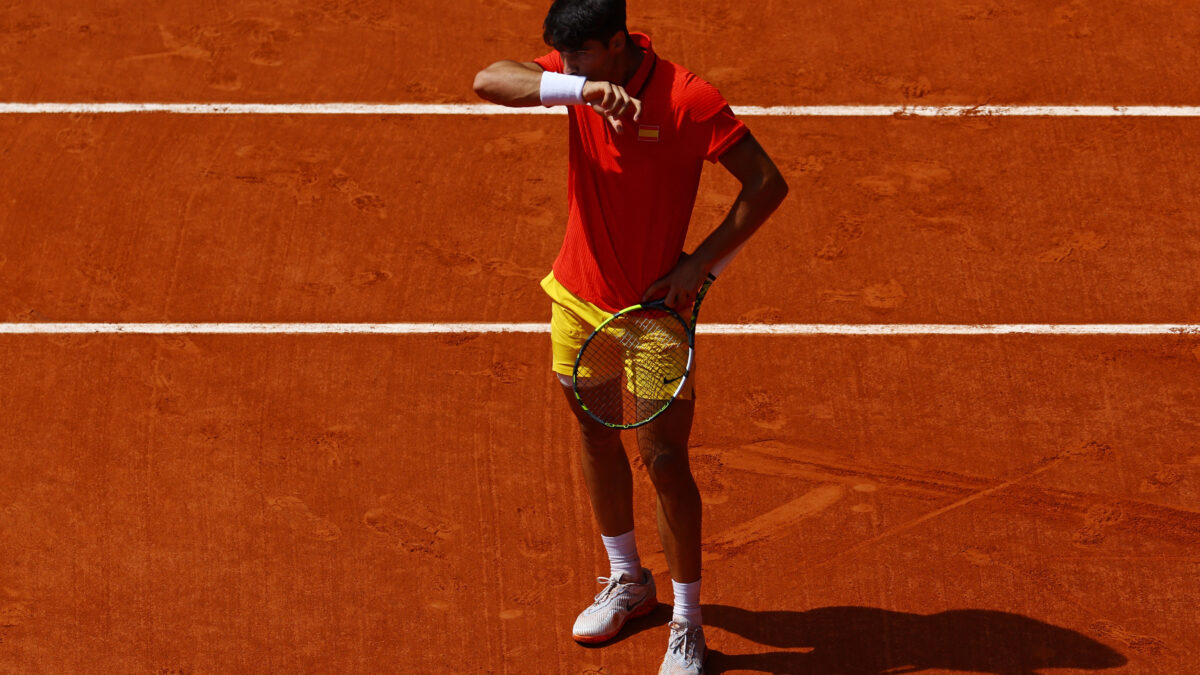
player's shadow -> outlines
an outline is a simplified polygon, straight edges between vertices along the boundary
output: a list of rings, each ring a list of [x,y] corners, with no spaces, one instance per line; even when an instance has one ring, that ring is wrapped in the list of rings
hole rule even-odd
[[[705,671],[713,673],[736,670],[809,675],[889,675],[935,669],[1006,675],[1036,675],[1040,669],[1063,668],[1098,670],[1123,666],[1128,659],[1109,647],[1079,633],[1016,614],[985,610],[956,610],[924,615],[861,607],[826,607],[803,611],[751,611],[723,605],[703,605],[704,624],[731,632],[761,645],[792,650],[745,654],[726,654],[710,649]]]

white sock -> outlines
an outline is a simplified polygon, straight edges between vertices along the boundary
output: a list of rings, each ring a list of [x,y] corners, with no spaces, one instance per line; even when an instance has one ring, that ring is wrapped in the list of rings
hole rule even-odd
[[[701,580],[690,583],[682,583],[672,580],[673,591],[674,595],[673,620],[678,622],[683,618],[694,627],[701,625],[702,621],[699,599]]]
[[[634,581],[640,583],[642,580],[640,559],[637,551],[634,530],[614,537],[601,536],[610,561],[610,578],[616,578],[624,572],[627,581]]]

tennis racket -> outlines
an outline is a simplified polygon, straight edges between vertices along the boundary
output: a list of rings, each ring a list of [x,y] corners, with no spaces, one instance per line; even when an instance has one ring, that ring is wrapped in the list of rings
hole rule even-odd
[[[740,247],[716,264],[698,291],[689,322],[661,299],[635,305],[620,310],[598,326],[585,341],[577,356],[572,375],[573,391],[583,410],[596,421],[611,428],[630,429],[646,424],[663,413],[685,388],[692,373],[695,345],[695,327],[701,303],[716,277],[739,251]]]

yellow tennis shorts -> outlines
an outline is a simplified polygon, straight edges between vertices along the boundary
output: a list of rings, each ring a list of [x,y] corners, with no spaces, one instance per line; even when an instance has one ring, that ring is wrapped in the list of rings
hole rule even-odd
[[[541,282],[542,287],[552,300],[552,312],[550,329],[552,352],[552,371],[568,379],[572,377],[576,358],[581,347],[597,326],[612,317],[611,313],[574,295],[557,281],[551,271]],[[692,372],[679,397],[683,399],[695,399],[695,363],[692,363]],[[669,398],[669,395],[654,398]]]

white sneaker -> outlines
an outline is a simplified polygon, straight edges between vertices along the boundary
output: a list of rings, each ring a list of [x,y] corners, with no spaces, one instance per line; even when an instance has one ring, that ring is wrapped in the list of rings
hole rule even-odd
[[[668,648],[659,671],[659,675],[703,675],[703,665],[706,654],[706,647],[702,626],[693,627],[685,620],[680,622],[673,621],[669,624],[671,631]]]
[[[657,605],[655,583],[648,569],[642,568],[642,578],[640,582],[627,581],[624,573],[616,578],[599,577],[597,581],[606,585],[594,598],[594,602],[577,617],[573,630],[574,640],[585,643],[597,643],[606,641],[616,636],[627,621],[650,613]]]

